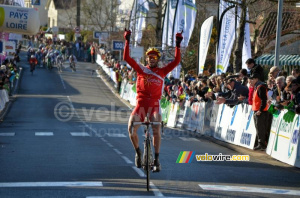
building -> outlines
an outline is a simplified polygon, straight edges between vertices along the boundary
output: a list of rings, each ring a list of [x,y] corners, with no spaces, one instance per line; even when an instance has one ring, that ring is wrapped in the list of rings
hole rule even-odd
[[[41,25],[42,26],[47,26],[48,22],[48,12],[45,8],[46,6],[47,0],[24,0],[25,6],[26,7],[30,8],[34,8],[38,9],[39,13],[39,17]]]

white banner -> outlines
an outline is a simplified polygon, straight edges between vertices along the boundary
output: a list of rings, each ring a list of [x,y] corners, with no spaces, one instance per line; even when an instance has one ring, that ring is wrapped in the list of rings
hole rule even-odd
[[[32,8],[22,8],[14,6],[0,5],[0,31],[14,33],[27,34],[31,35],[35,34],[39,32],[40,24],[39,15],[38,11]]]
[[[253,149],[256,137],[256,131],[253,118],[253,111],[251,110],[251,106],[243,104],[237,105],[232,108],[224,104],[220,106],[215,127],[215,131],[213,136],[217,139],[237,145],[248,148]]]
[[[299,137],[300,117],[296,114],[292,123],[288,123],[284,121],[283,117],[287,111],[288,110],[284,110],[280,113],[279,117],[274,120],[273,120],[271,133],[269,138],[267,150],[267,154],[271,155],[274,158],[288,164],[298,167],[300,167],[300,156]]]
[[[176,33],[179,33],[183,31],[183,40],[181,44],[181,47],[187,47],[192,33],[194,28],[197,10],[196,3],[195,5],[195,0],[179,0],[176,11],[174,24],[173,33],[173,39],[175,42],[175,37]],[[177,43],[173,42],[173,47],[175,47]]]
[[[179,105],[176,101],[175,105],[174,103],[171,103],[170,108],[169,116],[168,118],[167,127],[172,127],[173,129],[176,125],[176,118]]]
[[[129,28],[132,32],[134,35],[136,20],[136,8],[137,0],[134,0],[133,5],[131,12],[130,19],[130,23]]]
[[[204,66],[208,50],[210,40],[211,36],[211,34],[213,26],[213,16],[212,16],[205,20],[201,27],[200,37],[199,48],[199,74],[202,74],[204,69]]]
[[[138,0],[136,12],[136,18],[137,18],[135,26],[136,27],[135,32],[135,38],[134,40],[135,46],[139,45],[141,42],[142,37],[142,33],[143,27],[145,23],[145,19],[149,11],[149,4],[147,0]]]
[[[235,38],[235,30],[236,32],[235,25],[235,8],[232,8],[224,14],[220,31],[220,35],[219,39],[217,57],[217,74],[220,74],[226,71],[229,65],[229,61],[231,54],[232,49],[234,40]],[[220,15],[221,15],[226,8],[230,6],[230,4],[222,0],[220,0],[220,11],[219,9]]]
[[[168,75],[169,78],[171,75],[176,79],[180,79],[181,66],[182,68],[181,64],[177,64],[179,65],[173,69]]]
[[[173,46],[172,44],[173,26],[175,14],[176,8],[178,1],[179,0],[168,0],[167,5],[166,13],[165,13],[163,29],[162,44],[162,49],[165,50],[166,48],[166,46]]]
[[[17,6],[25,7],[25,5],[24,0],[10,0],[10,5]]]
[[[252,57],[251,52],[251,47],[250,34],[250,30],[249,23],[247,23],[245,24],[244,41],[243,47],[242,64],[242,68],[244,68],[248,70],[247,66],[245,62],[250,58]],[[248,9],[247,11],[246,18],[247,22],[249,19]]]

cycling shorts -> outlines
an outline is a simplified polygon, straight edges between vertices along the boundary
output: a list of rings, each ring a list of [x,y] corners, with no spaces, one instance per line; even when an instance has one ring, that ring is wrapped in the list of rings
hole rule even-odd
[[[133,111],[131,115],[135,115],[139,116],[141,122],[143,122],[147,114],[149,115],[149,120],[153,115],[157,114],[161,115],[161,113],[160,100],[156,99],[144,99],[139,98],[138,100],[137,98],[137,104]]]

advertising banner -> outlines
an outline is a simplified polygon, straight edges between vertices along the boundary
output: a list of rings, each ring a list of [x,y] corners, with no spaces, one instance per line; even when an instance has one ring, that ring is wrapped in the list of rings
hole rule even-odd
[[[135,31],[135,36],[134,40],[135,46],[139,45],[141,43],[142,35],[143,26],[145,22],[145,18],[146,18],[149,11],[149,4],[147,0],[137,0],[136,18]]]
[[[220,35],[218,44],[217,61],[217,74],[220,74],[226,71],[229,65],[229,61],[231,54],[232,49],[234,40],[235,40],[235,33],[236,29],[235,24],[235,8],[231,8],[230,10],[226,12],[223,18],[221,27],[220,31]],[[226,8],[230,6],[230,3],[220,0],[220,16]]]
[[[284,114],[288,111],[286,110],[282,110],[278,118],[278,120],[273,120],[272,127],[273,130],[276,124],[277,125],[276,134],[272,131],[271,132],[268,144],[268,154],[269,154],[274,158],[278,160],[294,166],[300,167],[299,160],[300,160],[299,143],[299,136],[300,118],[297,114],[295,117],[292,123],[287,123],[283,118]]]
[[[172,38],[173,34],[173,29],[175,13],[176,8],[178,1],[179,0],[168,0],[167,3],[167,7],[164,19],[163,31],[162,42],[162,49],[165,50],[167,46],[173,46],[173,42]]]
[[[213,25],[213,16],[212,16],[205,20],[201,27],[200,37],[199,48],[199,68],[198,73],[201,74],[203,73],[205,61],[207,56],[208,49],[211,36]]]
[[[246,64],[245,62],[250,58],[252,58],[251,52],[251,48],[250,33],[250,28],[249,23],[246,23],[245,25],[244,42],[243,47],[242,64],[242,68],[248,69]],[[249,18],[249,14],[247,9],[246,19],[248,22]]]
[[[0,8],[0,31],[8,32],[13,33],[17,33],[31,35],[37,34],[39,32],[40,24],[39,15],[38,11],[32,8],[25,8],[14,6],[1,5]]]
[[[172,127],[173,129],[176,125],[176,117],[179,105],[177,102],[175,104],[173,103],[170,104],[170,109],[167,125],[167,127]]]
[[[175,41],[175,37],[176,33],[179,33],[183,31],[183,39],[180,46],[184,48],[187,47],[192,33],[194,28],[196,18],[197,8],[195,2],[195,0],[179,0],[177,6],[174,22],[173,33],[173,41]],[[177,43],[173,42],[173,47],[175,47]]]

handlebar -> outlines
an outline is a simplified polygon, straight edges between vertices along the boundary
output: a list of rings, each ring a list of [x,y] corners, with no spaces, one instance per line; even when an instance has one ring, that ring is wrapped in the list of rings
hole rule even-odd
[[[161,122],[133,122],[134,127],[136,125],[143,125],[147,126],[152,125],[161,125]]]

